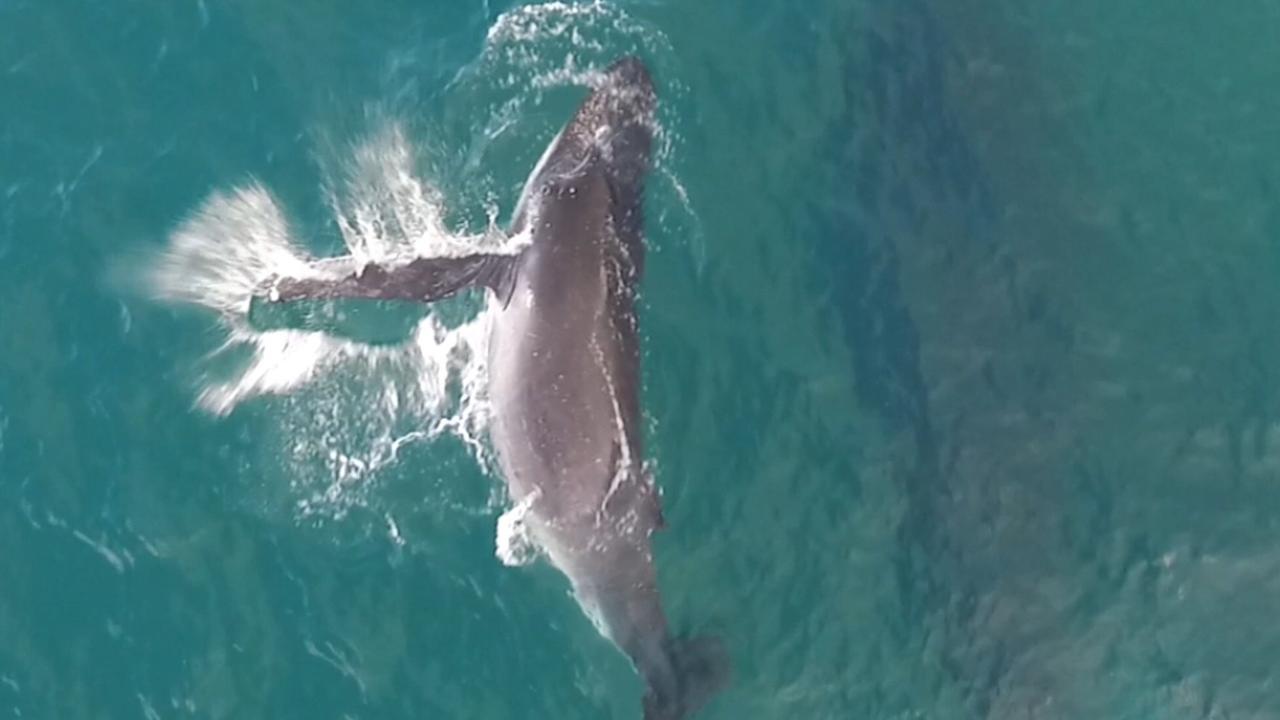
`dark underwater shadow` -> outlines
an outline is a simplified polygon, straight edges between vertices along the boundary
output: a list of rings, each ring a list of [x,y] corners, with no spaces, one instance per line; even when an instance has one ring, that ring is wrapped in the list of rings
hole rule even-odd
[[[842,75],[845,113],[830,126],[824,140],[830,159],[825,194],[814,197],[812,215],[819,226],[820,255],[830,278],[828,291],[852,348],[858,395],[863,405],[881,418],[893,449],[893,472],[907,499],[907,509],[898,529],[899,552],[895,563],[903,626],[924,625],[924,631],[905,631],[901,641],[911,647],[923,669],[952,685],[916,708],[931,714],[949,698],[961,701],[949,709],[950,717],[985,716],[988,706],[980,670],[957,657],[956,648],[974,644],[973,632],[955,606],[955,599],[973,596],[973,585],[960,570],[956,537],[945,516],[952,490],[941,456],[939,432],[931,410],[930,378],[922,355],[937,339],[914,318],[910,282],[922,244],[950,254],[970,243],[992,243],[988,189],[948,105],[945,87],[945,41],[928,9],[918,1],[873,8],[862,32],[850,34]]]
[[[850,92],[861,98],[847,126],[858,130],[842,143],[842,163],[851,204],[834,209],[846,230],[831,237],[846,239],[845,318],[858,360],[855,370],[865,403],[880,413],[901,438],[899,471],[910,505],[900,529],[899,581],[905,610],[929,628],[921,659],[949,678],[960,704],[949,712],[972,717],[1078,716],[1073,681],[1036,662],[1039,644],[1062,632],[1066,619],[1036,598],[1044,583],[1057,580],[1045,566],[1045,520],[1055,515],[1061,489],[1045,482],[1062,458],[1053,452],[1073,441],[1070,428],[1057,425],[1059,414],[1045,404],[1053,383],[1071,383],[1060,371],[1071,338],[1052,298],[1036,277],[1053,258],[1011,234],[1000,212],[1004,202],[988,176],[986,148],[974,142],[963,123],[966,98],[953,94],[957,41],[925,2],[880,7],[863,39],[865,65],[849,74]]]
[[[1029,19],[999,6],[885,3],[847,47],[846,114],[828,133],[833,176],[812,210],[830,226],[822,259],[854,353],[860,398],[898,438],[896,468],[910,505],[900,529],[899,587],[905,612],[927,627],[918,643],[922,664],[941,668],[972,717],[1198,716],[1276,706],[1266,690],[1268,634],[1249,631],[1257,622],[1221,622],[1217,608],[1253,609],[1244,598],[1271,587],[1250,580],[1277,564],[1264,541],[1276,494],[1264,480],[1274,464],[1275,342],[1258,323],[1275,314],[1266,294],[1256,291],[1275,251],[1248,223],[1235,223],[1230,255],[1218,256],[1187,229],[1229,226],[1185,207],[1142,205],[1143,197],[1109,187],[1088,130],[1068,123],[1070,102],[1095,102],[1100,126],[1137,100],[1118,91],[1065,85],[1063,68],[1046,67]],[[1156,130],[1115,141],[1134,151],[1175,155],[1175,146]],[[1192,95],[1180,105],[1211,117],[1220,112]],[[1188,165],[1184,172],[1205,181],[1237,178]],[[1240,210],[1255,211],[1266,198],[1249,194]],[[1153,238],[1161,225],[1190,237]],[[1162,89],[1139,84],[1125,89],[1156,95]],[[1172,179],[1162,194],[1180,196]]]

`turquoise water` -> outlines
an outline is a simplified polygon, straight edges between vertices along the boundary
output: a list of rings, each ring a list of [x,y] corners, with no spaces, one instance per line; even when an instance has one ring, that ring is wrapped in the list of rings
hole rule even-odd
[[[341,310],[342,317],[275,318],[283,326],[316,324],[372,345],[285,346],[252,331],[220,353],[234,327],[209,308],[161,301],[144,270],[183,236],[231,249],[283,216],[291,239],[322,256],[437,218],[451,233],[480,235],[509,217],[525,176],[583,92],[585,73],[628,51],[644,55],[660,84],[662,148],[648,195],[650,257],[642,302],[646,431],[669,526],[655,541],[664,600],[678,629],[721,634],[734,660],[734,682],[700,718],[1280,718],[1280,540],[1280,43],[1280,2],[1051,3],[903,1],[560,4],[163,1],[125,3],[0,1],[0,717],[40,718],[638,718],[641,687],[625,658],[599,636],[545,561],[508,567],[495,556],[495,526],[508,506],[482,443],[483,411],[469,396],[471,297],[436,310],[438,333],[420,339],[417,309]],[[352,229],[369,212],[400,225]],[[427,372],[462,365],[443,385]],[[259,205],[215,202],[238,191]]]

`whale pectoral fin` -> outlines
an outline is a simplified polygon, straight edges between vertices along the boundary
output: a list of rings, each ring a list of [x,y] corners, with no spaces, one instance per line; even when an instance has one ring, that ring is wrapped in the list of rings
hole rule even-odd
[[[350,274],[325,277],[332,269],[348,264],[343,258],[318,261],[313,266],[321,275],[301,278],[273,277],[259,287],[255,294],[271,302],[283,302],[314,299],[339,299],[350,298],[428,302],[449,297],[469,287],[487,287],[502,296],[508,283],[517,256],[498,254],[475,254],[466,256],[419,258],[402,265],[386,266],[371,264]]]

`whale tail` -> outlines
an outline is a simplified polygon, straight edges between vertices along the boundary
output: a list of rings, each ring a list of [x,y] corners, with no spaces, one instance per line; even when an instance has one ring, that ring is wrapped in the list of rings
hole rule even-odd
[[[675,681],[673,688],[660,687],[651,682],[644,698],[644,720],[683,720],[695,713],[729,683],[731,669],[727,651],[719,638],[712,636],[703,636],[695,638],[677,640],[672,643],[669,654]]]

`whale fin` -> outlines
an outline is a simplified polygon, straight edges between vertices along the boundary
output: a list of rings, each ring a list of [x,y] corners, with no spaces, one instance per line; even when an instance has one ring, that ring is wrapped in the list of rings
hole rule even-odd
[[[726,687],[730,679],[731,668],[727,652],[719,638],[712,636],[703,636],[694,638],[675,640],[669,650],[672,668],[676,677],[677,687],[676,697],[664,697],[658,688],[651,686],[644,699],[644,720],[682,720],[694,714],[715,695]]]
[[[473,254],[456,257],[432,257],[418,258],[404,264],[389,266],[370,264],[359,270],[343,276],[285,277],[272,277],[260,286],[254,294],[272,302],[284,302],[315,299],[341,299],[350,298],[428,302],[449,297],[469,287],[488,287],[501,298],[508,294],[516,255],[494,254]],[[345,257],[317,261],[312,267],[322,273],[350,263]]]

